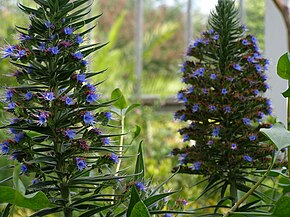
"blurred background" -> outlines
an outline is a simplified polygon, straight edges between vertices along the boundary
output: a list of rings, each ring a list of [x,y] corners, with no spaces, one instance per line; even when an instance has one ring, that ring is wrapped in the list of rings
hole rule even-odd
[[[108,68],[107,72],[94,81],[106,80],[104,84],[99,86],[99,91],[104,98],[108,98],[112,90],[118,87],[122,90],[126,98],[133,103],[141,102],[143,106],[136,110],[134,114],[128,117],[126,123],[128,131],[136,125],[142,126],[142,133],[140,137],[144,140],[145,158],[147,177],[152,177],[154,183],[160,183],[170,176],[172,167],[178,163],[178,159],[174,159],[168,155],[173,148],[183,146],[182,140],[177,131],[182,124],[174,120],[173,115],[179,106],[175,96],[182,87],[181,78],[179,71],[180,65],[183,61],[183,55],[188,44],[205,30],[209,13],[214,7],[218,0],[95,0],[93,4],[91,14],[103,14],[99,19],[96,27],[85,40],[89,43],[98,42],[110,42],[107,46],[90,57],[89,70],[98,71]],[[268,15],[264,12],[269,10],[268,21],[283,28],[283,23],[280,19],[280,25],[274,22],[276,16],[272,17],[271,11],[280,17],[271,0],[236,0],[237,6],[240,6],[240,16],[242,23],[246,25],[250,33],[256,35],[259,41],[260,48],[268,54],[273,54],[273,50],[265,48],[265,33],[272,31],[269,24],[265,30]],[[10,44],[15,44],[19,36],[15,30],[15,25],[24,26],[28,24],[28,18],[17,7],[17,0],[0,0],[0,47]],[[178,175],[165,187],[169,189],[181,189],[180,193],[175,195],[173,199],[184,198],[194,201],[201,190],[192,187],[201,177]],[[15,79],[6,75],[14,70],[7,60],[0,60],[0,83],[1,87],[17,85]],[[0,167],[7,165],[8,159],[4,156],[0,157]],[[34,6],[31,0],[20,0],[24,5]],[[286,41],[283,32],[276,33],[282,37],[282,49]],[[7,118],[3,113],[1,108],[0,118],[3,124]],[[207,205],[209,201],[201,201],[191,206]],[[269,38],[270,44],[279,43],[279,39]],[[0,180],[8,176],[3,169],[0,174]],[[0,131],[0,141],[5,138],[6,132]],[[286,50],[280,49],[277,53],[282,55]],[[274,69],[275,59],[270,69]]]

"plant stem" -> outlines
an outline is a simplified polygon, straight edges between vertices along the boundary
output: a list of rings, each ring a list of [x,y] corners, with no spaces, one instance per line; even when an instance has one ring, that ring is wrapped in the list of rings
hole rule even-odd
[[[125,125],[125,115],[123,115],[122,109],[121,111],[121,134],[120,138],[119,151],[119,155],[120,157],[122,156],[123,148],[124,141]],[[119,162],[117,163],[115,176],[117,176],[120,169],[121,163],[121,157],[120,159],[119,157]]]
[[[289,122],[290,118],[290,101],[288,97],[287,99],[287,122],[286,120],[287,124],[287,129],[290,130]],[[288,175],[290,179],[290,171],[289,173],[290,167],[290,147],[287,148],[288,164]],[[288,80],[288,87],[290,87],[290,80]]]
[[[233,199],[232,204],[233,207],[236,202],[237,200],[238,202],[238,193],[236,184],[236,180],[235,179],[231,181],[230,182],[230,195]]]

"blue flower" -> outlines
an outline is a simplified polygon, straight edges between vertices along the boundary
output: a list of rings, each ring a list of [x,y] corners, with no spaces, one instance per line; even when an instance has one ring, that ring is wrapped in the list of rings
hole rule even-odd
[[[6,100],[5,101],[7,102],[12,100],[13,96],[13,93],[15,93],[11,90],[7,90],[6,95],[5,94]]]
[[[40,181],[40,180],[36,178],[35,178],[31,181],[33,185],[41,182]]]
[[[16,55],[17,58],[20,59],[26,55],[26,50],[19,50],[17,54]]]
[[[189,140],[189,138],[188,134],[184,134],[183,137],[183,142],[185,142]]]
[[[254,160],[248,155],[245,155],[244,157],[243,155],[243,159],[246,161],[251,162]]]
[[[211,30],[208,30],[208,32],[211,36],[215,31],[213,29],[209,29]]]
[[[236,143],[232,143],[231,146],[232,151],[233,150],[237,149],[237,147]]]
[[[86,101],[89,103],[92,103],[98,100],[98,96],[99,98],[98,94],[93,93],[89,93],[86,97]]]
[[[254,58],[261,58],[263,56],[259,53],[254,53]]]
[[[85,160],[77,157],[76,160],[76,164],[79,170],[80,171],[81,171],[87,167]]]
[[[46,48],[46,46],[45,42],[41,42],[39,48],[40,51],[44,52]]]
[[[88,65],[88,61],[86,60],[81,60],[81,64],[85,66]]]
[[[0,143],[1,151],[3,154],[8,154],[9,152],[9,143],[6,141],[4,142],[1,144]]]
[[[211,112],[218,110],[216,108],[216,106],[212,105],[211,106],[210,104],[209,109]]]
[[[45,24],[46,28],[52,28],[50,29],[54,28],[54,26],[50,21],[45,21],[44,26]]]
[[[254,35],[253,37],[252,35],[251,40],[254,44],[257,44],[258,41],[256,37]]]
[[[57,55],[59,52],[59,50],[57,46],[55,47],[49,48],[49,50],[52,54]]]
[[[137,182],[136,185],[137,189],[141,191],[145,191],[145,187],[143,183],[141,182]]]
[[[213,129],[212,136],[217,137],[219,136],[220,128],[221,127],[216,127]]]
[[[62,23],[65,23],[66,21],[66,19],[64,18],[62,18]]]
[[[65,136],[66,136],[70,139],[74,139],[74,138],[76,135],[76,133],[72,130],[71,129],[67,129],[65,132]]]
[[[77,53],[71,55],[74,57],[79,60],[80,60],[84,57],[82,53],[81,52],[77,52]]]
[[[24,98],[26,99],[24,100],[29,100],[27,101],[31,100],[33,96],[32,92],[28,92],[26,93]]]
[[[215,80],[216,80],[217,76],[216,74],[211,74],[210,77],[210,79]]]
[[[66,105],[73,105],[74,103],[72,98],[68,97],[66,97],[65,101]]]
[[[23,174],[27,172],[28,170],[27,166],[24,164],[22,164],[21,167],[21,173]]]
[[[106,119],[111,120],[112,118],[112,113],[110,112],[105,112],[104,114],[106,118]]]
[[[183,121],[186,119],[186,115],[184,114],[182,115],[181,115],[179,119]]]
[[[14,138],[15,142],[19,143],[21,140],[22,139],[26,136],[25,135],[24,133],[18,133],[14,135],[16,136]]]
[[[255,89],[253,93],[256,95],[260,94],[259,93],[259,90],[256,89],[256,91]]]
[[[180,72],[185,72],[185,68],[183,66],[181,69],[180,67]]]
[[[255,67],[257,72],[261,72],[263,69],[261,65],[259,64],[255,65]]]
[[[193,87],[189,87],[187,91],[187,93],[190,93],[188,94],[193,93],[194,89]]]
[[[227,94],[227,89],[225,88],[222,89],[222,93],[223,95]]]
[[[110,145],[110,141],[111,142],[109,137],[106,137],[102,138],[102,141],[104,145]]]
[[[242,44],[246,46],[247,45],[250,43],[245,39],[243,39],[242,42]]]
[[[81,36],[77,36],[76,41],[77,44],[82,44],[83,42],[83,38]]]
[[[203,39],[201,38],[200,38],[196,40],[193,45],[194,48],[198,46],[198,45],[203,43]]]
[[[185,164],[186,157],[188,156],[188,153],[182,153],[184,154],[180,154],[179,161],[179,163],[180,165]]]
[[[86,112],[83,118],[84,123],[87,125],[93,125],[95,122],[95,118],[92,116],[91,116],[90,112]]]
[[[77,74],[77,81],[81,83],[84,82],[86,82],[86,75],[84,74]]]
[[[47,121],[46,117],[47,119],[47,114],[43,112],[41,113],[40,114],[38,119],[38,123],[41,125],[44,125]]]
[[[204,68],[200,68],[196,70],[194,74],[196,76],[202,77],[204,74],[204,70],[205,72]]]
[[[201,162],[194,162],[193,167],[194,170],[199,170],[200,166],[201,166]]]
[[[267,106],[269,106],[269,108],[272,104],[271,100],[269,98],[266,102]]]
[[[248,137],[250,141],[255,141],[257,139],[256,135],[253,134]]]
[[[251,120],[247,118],[243,118],[242,120],[245,126],[246,125],[251,125]]]
[[[192,112],[197,112],[199,109],[199,104],[195,104],[192,108]]]
[[[166,217],[174,217],[172,216],[174,215],[167,213],[163,216]]]
[[[96,89],[95,85],[88,83],[86,84],[88,85],[86,85],[88,89],[92,92],[95,92],[96,90]]]
[[[10,102],[12,103],[8,103],[8,108],[6,109],[10,110],[14,110],[16,106],[16,103],[14,102]]]
[[[202,90],[204,94],[208,94],[209,92],[207,88],[203,88]]]
[[[3,54],[2,57],[3,58],[11,57],[12,56],[14,52],[15,46],[9,46],[1,53]]]
[[[22,41],[27,41],[31,39],[32,38],[28,35],[22,34],[20,34],[19,40]]]
[[[255,63],[256,62],[254,58],[250,56],[248,56],[247,59],[248,62],[251,63]]]
[[[65,27],[64,29],[64,33],[67,35],[71,35],[73,32],[73,30],[69,27]]]
[[[183,102],[187,102],[187,99],[182,92],[179,92],[177,96],[177,98],[178,100]]]
[[[109,158],[111,160],[115,163],[118,163],[119,161],[119,159],[117,155],[113,153],[112,152]]]
[[[43,94],[43,98],[47,101],[51,101],[55,99],[54,93],[52,92],[47,92]]]
[[[55,39],[56,35],[53,35],[50,37],[50,41],[53,41]]]
[[[233,67],[235,70],[240,71],[242,70],[241,66],[238,64],[234,64]]]
[[[231,107],[230,106],[226,106],[224,109],[226,113],[232,112],[231,111]]]
[[[219,35],[215,35],[211,38],[213,38],[213,40],[218,40],[219,39]]]

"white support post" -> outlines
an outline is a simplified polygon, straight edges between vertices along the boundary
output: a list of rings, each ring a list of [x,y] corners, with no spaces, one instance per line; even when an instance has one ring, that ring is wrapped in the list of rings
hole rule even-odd
[[[239,13],[240,21],[242,25],[245,25],[245,1],[243,0],[239,0]]]
[[[187,10],[186,17],[185,34],[185,47],[187,47],[192,39],[192,28],[193,30],[192,25],[192,0],[188,0],[187,3]]]

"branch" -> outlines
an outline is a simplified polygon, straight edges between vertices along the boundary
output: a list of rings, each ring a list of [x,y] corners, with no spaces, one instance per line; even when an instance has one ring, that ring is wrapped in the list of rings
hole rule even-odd
[[[281,13],[284,19],[284,21],[286,25],[288,32],[290,31],[290,18],[289,9],[287,5],[281,0],[273,0],[274,3],[278,9]]]

